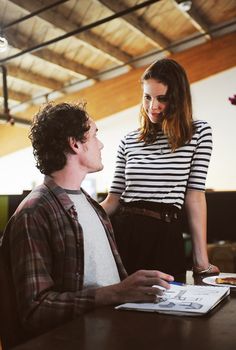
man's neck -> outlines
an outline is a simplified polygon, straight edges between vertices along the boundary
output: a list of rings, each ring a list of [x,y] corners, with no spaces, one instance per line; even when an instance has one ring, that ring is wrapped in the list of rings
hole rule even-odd
[[[84,179],[86,175],[85,173],[77,171],[79,170],[77,169],[72,169],[66,166],[61,170],[55,172],[50,175],[53,179],[57,185],[65,189],[72,190],[79,190],[81,186],[81,184]]]

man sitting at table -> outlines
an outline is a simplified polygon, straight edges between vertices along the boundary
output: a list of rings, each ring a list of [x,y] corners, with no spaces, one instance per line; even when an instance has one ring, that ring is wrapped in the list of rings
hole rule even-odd
[[[174,277],[158,271],[141,270],[127,277],[126,273],[115,245],[111,224],[103,209],[81,188],[81,184],[87,174],[101,170],[103,166],[101,160],[101,150],[104,146],[97,137],[97,128],[94,122],[81,105],[62,103],[57,105],[49,104],[37,114],[31,127],[30,136],[37,167],[45,176],[44,183],[33,190],[21,203],[7,225],[3,238],[2,247],[8,248],[18,309],[21,323],[25,329],[43,332],[73,318],[95,307],[134,301],[153,302],[160,290],[152,285],[159,285],[169,289],[169,283]]]

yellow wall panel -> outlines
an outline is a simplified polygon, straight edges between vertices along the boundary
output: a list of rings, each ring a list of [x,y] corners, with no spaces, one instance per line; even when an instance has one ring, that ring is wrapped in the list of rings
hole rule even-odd
[[[9,197],[7,196],[0,196],[0,231],[3,231],[8,220],[8,209]]]

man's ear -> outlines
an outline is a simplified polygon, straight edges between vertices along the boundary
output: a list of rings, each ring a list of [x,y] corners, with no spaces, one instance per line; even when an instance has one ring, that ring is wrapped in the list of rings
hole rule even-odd
[[[74,153],[78,153],[77,152],[79,149],[79,141],[77,141],[74,137],[70,137],[69,136],[68,141],[69,146]]]

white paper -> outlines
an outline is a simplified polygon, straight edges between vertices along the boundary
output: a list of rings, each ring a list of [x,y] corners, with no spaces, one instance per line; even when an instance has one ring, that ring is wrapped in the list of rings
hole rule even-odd
[[[172,284],[170,289],[166,290],[163,295],[159,298],[157,302],[153,303],[127,303],[117,306],[116,309],[125,309],[141,311],[157,312],[164,313],[184,315],[201,315],[206,313],[218,304],[224,297],[228,295],[230,291],[229,287],[196,286],[194,285],[176,285]]]

